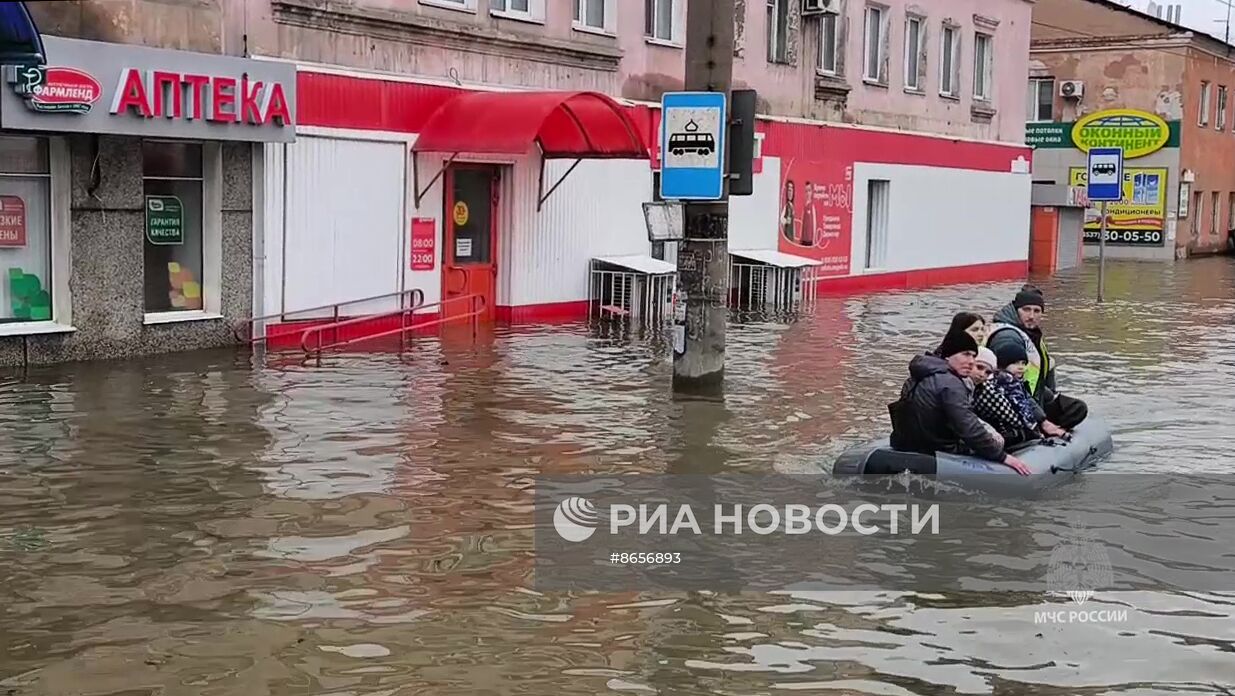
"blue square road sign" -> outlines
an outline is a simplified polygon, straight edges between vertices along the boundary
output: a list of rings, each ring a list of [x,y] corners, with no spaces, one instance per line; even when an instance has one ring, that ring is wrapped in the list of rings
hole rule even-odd
[[[1088,154],[1087,177],[1087,193],[1090,201],[1120,201],[1123,197],[1123,148],[1091,148]]]
[[[725,138],[727,131],[726,94],[717,92],[673,92],[663,94],[660,142],[661,165],[660,194],[664,200],[719,200],[724,193],[725,159]]]

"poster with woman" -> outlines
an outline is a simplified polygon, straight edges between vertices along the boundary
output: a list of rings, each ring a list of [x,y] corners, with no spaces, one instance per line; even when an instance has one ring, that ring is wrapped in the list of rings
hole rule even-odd
[[[779,248],[782,252],[822,261],[820,273],[828,276],[849,274],[850,236],[852,213],[852,167],[832,162],[817,162],[800,158],[786,158],[782,162]]]

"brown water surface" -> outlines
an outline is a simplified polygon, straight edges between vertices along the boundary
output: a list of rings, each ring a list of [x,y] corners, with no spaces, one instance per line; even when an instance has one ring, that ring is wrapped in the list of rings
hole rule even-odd
[[[731,327],[725,403],[675,402],[668,388],[672,368],[661,342],[610,337],[581,325],[499,331],[479,339],[417,339],[414,351],[337,355],[320,367],[261,361],[229,351],[34,369],[0,379],[0,694],[544,695],[589,694],[1229,694],[1235,686],[1235,594],[1147,593],[1090,600],[1129,611],[1124,623],[1035,626],[1032,612],[1053,605],[1039,595],[857,593],[552,595],[531,589],[531,481],[539,472],[813,472],[827,467],[838,451],[886,430],[886,409],[912,353],[935,345],[952,312],[970,308],[988,315],[1012,297],[1020,282],[822,299],[813,315],[790,325],[748,320]],[[1047,326],[1065,390],[1082,397],[1115,428],[1116,450],[1104,470],[1171,473],[1230,470],[1235,440],[1235,261],[1219,258],[1167,265],[1114,264],[1107,276],[1107,303],[1095,305],[1093,273],[1041,280],[1048,297]]]

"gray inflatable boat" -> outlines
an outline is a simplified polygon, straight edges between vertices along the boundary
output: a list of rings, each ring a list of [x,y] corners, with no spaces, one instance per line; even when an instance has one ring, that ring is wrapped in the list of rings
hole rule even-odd
[[[1078,473],[1093,466],[1113,451],[1113,443],[1109,426],[1091,413],[1072,433],[1069,440],[1050,438],[1011,451],[1032,470],[1031,476],[1021,476],[1007,466],[975,457],[938,452],[934,455],[898,451],[891,449],[887,438],[849,448],[837,458],[832,473],[837,477],[856,476],[896,475],[904,472],[927,477],[972,491],[985,492],[1027,492],[1045,490],[1069,481]]]

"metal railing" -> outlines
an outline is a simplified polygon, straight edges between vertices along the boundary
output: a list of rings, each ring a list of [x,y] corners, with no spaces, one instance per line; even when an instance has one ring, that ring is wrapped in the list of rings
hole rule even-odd
[[[307,359],[311,358],[319,360],[323,352],[363,342],[396,335],[401,336],[407,332],[464,319],[472,319],[474,338],[479,318],[487,309],[487,302],[482,294],[468,294],[425,305],[419,305],[413,309],[355,318],[330,324],[311,327],[305,330],[301,337],[301,347]],[[389,318],[396,316],[400,317],[400,327],[349,339],[323,344],[322,337],[325,331],[335,330],[337,339],[337,328]],[[443,308],[452,303],[457,303],[467,301],[471,304],[471,312],[444,317],[439,316],[431,320],[417,323],[406,323],[410,317],[414,319],[412,312],[435,307]],[[310,336],[317,336],[317,346],[310,347]]]
[[[809,311],[817,301],[818,267],[785,268],[763,264],[750,264],[734,262],[730,264],[730,290],[727,303],[730,308],[748,310],[771,310],[781,312]]]
[[[247,319],[234,325],[232,331],[237,342],[250,344],[270,339],[268,335],[257,337],[253,336],[253,328],[257,323],[275,319],[285,321],[296,315],[325,310],[332,310],[330,321],[334,323],[340,322],[340,308],[347,306],[399,297],[401,308],[399,312],[419,309],[424,301],[424,292],[418,288],[404,290],[297,310],[281,312]],[[405,306],[404,299],[411,295],[411,307]],[[248,328],[247,335],[242,333],[241,328]],[[327,317],[314,317],[310,319],[324,319]]]

